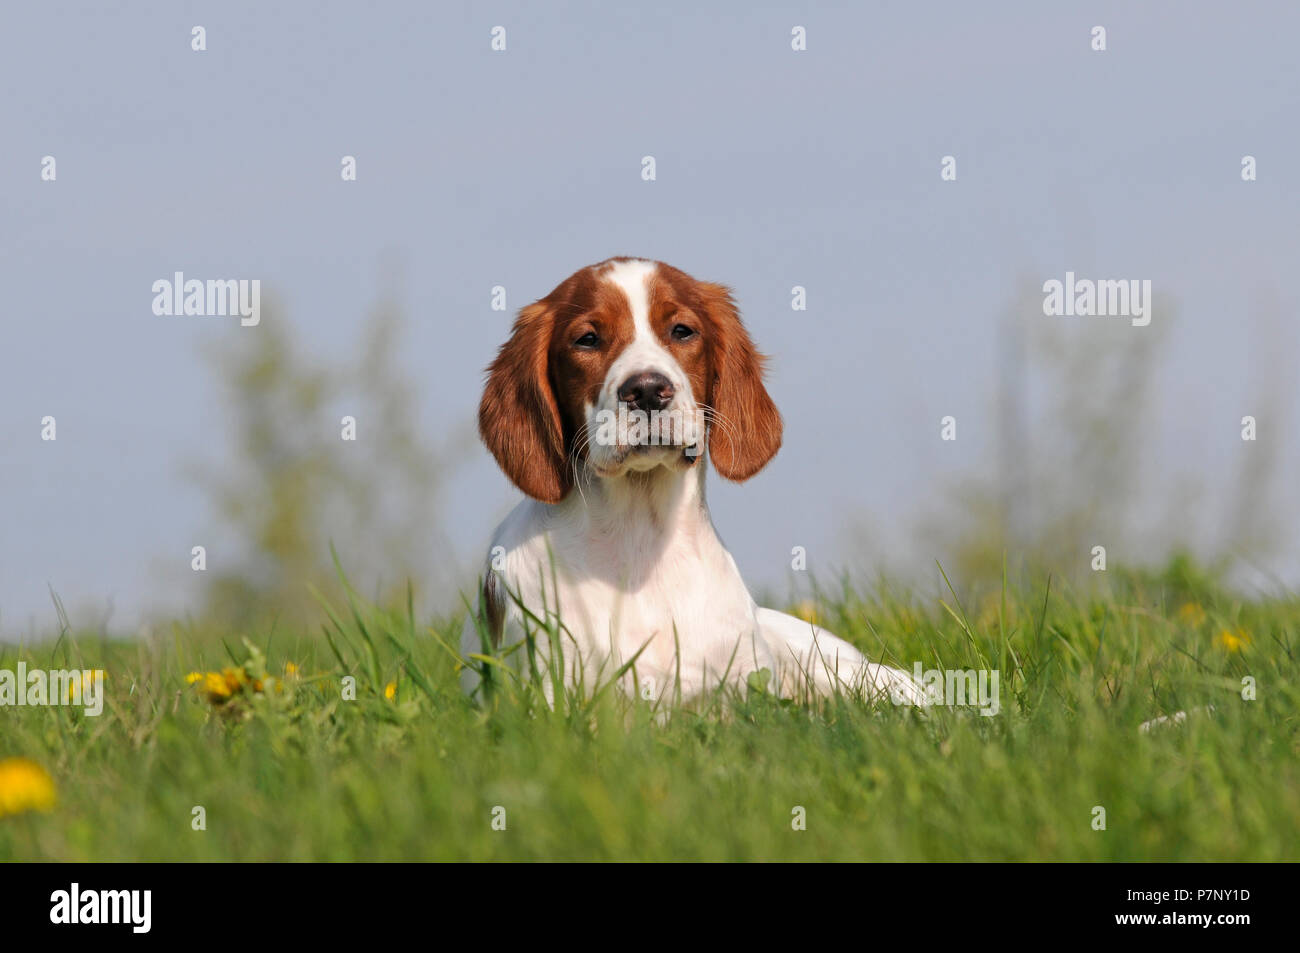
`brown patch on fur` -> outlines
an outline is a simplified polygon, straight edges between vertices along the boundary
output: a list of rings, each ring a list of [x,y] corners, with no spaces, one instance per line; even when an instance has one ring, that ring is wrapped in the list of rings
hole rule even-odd
[[[524,493],[543,502],[558,503],[572,488],[574,475],[571,455],[585,453],[584,404],[595,403],[608,368],[634,335],[633,322],[626,300],[618,288],[598,279],[599,266],[588,266],[572,275],[541,300],[522,309],[514,325],[512,334],[491,366],[479,413],[479,433],[506,475]],[[601,347],[590,350],[575,349],[574,342],[591,330],[600,337]]]
[[[700,283],[684,273],[663,263],[656,263],[657,269],[649,288],[649,323],[658,340],[675,359],[688,378],[697,404],[707,404],[710,377],[709,342],[712,335],[709,316],[703,307],[704,301],[698,290]],[[694,337],[684,341],[674,340],[672,330],[679,323],[697,332]]]
[[[566,451],[562,420],[547,371],[554,316],[552,306],[546,300],[525,307],[516,319],[511,337],[501,348],[491,367],[479,410],[479,433],[509,479],[528,496],[551,503],[560,501],[571,487],[571,475],[566,465]]]
[[[730,290],[721,284],[698,281],[672,267],[660,264],[658,273],[691,314],[704,317],[703,344],[707,359],[688,364],[676,350],[672,351],[692,379],[696,400],[713,409],[709,421],[709,450],[715,467],[721,476],[740,483],[758,473],[781,448],[783,421],[762,380],[766,358],[757,351],[739,316]]]
[[[585,406],[598,404],[601,389],[610,367],[634,337],[634,323],[628,302],[620,289],[599,277],[600,266],[592,266],[578,272],[556,290],[561,293],[550,353],[550,373],[570,435],[569,450],[578,442],[585,457],[585,441],[578,440],[585,425]],[[589,331],[595,332],[601,342],[595,350],[575,349],[574,343]]]

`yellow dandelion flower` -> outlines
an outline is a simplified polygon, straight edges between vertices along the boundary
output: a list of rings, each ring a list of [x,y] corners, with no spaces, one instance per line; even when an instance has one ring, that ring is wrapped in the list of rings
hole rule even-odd
[[[97,673],[101,677],[106,677],[106,673],[101,670],[88,670],[82,672],[80,677],[81,683],[80,689],[82,697],[84,697],[93,690]],[[69,680],[67,687],[67,698],[70,701],[77,697],[77,689],[76,682]]]
[[[247,676],[242,668],[225,667],[220,674],[224,678],[230,694],[237,693],[248,680]]]
[[[53,807],[57,797],[53,780],[43,767],[28,758],[16,757],[0,760],[0,817],[32,810],[50,811]]]
[[[1240,652],[1242,648],[1251,643],[1252,639],[1244,630],[1239,628],[1234,631],[1224,629],[1217,636],[1217,643],[1228,652]]]
[[[395,681],[391,681],[385,686],[384,695],[387,700],[394,700],[396,693],[397,685]]]
[[[290,660],[285,663],[284,670],[286,676],[295,676],[298,672],[298,666]]]
[[[231,683],[222,673],[214,672],[209,672],[204,674],[203,687],[208,696],[210,701],[217,702],[223,701],[229,698],[235,689],[231,687]]]
[[[1204,609],[1198,603],[1191,602],[1182,604],[1178,611],[1177,617],[1180,622],[1193,628],[1198,627],[1206,621],[1207,615]]]
[[[185,675],[185,681],[188,686],[204,680],[204,675],[199,672],[190,672]]]
[[[793,605],[791,614],[806,622],[816,624],[817,620],[817,612],[815,604],[810,600],[803,600]]]

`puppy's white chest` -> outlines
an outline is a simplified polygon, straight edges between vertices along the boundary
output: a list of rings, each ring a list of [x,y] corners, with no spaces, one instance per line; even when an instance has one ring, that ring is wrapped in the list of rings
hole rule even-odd
[[[637,670],[674,672],[679,668],[691,673],[703,668],[714,669],[720,678],[732,649],[745,656],[738,646],[750,646],[756,626],[752,602],[738,579],[730,579],[729,566],[717,565],[703,559],[670,556],[638,585],[603,584],[593,593],[580,586],[573,595],[582,600],[593,625],[588,635],[594,646],[606,641],[612,654],[623,663],[637,654]]]
[[[617,534],[593,532],[590,525],[572,528],[561,524],[509,551],[504,581],[536,615],[538,606],[557,611],[566,632],[566,652],[577,652],[584,672],[606,679],[634,657],[637,680],[657,696],[680,679],[684,691],[772,664],[765,646],[758,636],[754,604],[732,560],[707,524],[667,535],[634,525]],[[550,567],[544,575],[537,573],[539,564]]]

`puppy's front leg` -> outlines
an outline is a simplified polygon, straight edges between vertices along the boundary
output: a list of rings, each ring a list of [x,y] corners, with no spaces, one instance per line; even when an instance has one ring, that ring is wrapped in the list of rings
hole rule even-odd
[[[810,687],[823,696],[838,691],[846,693],[861,692],[863,696],[883,702],[923,706],[927,703],[924,691],[907,672],[871,662],[849,643],[810,623],[784,613],[759,607],[755,612],[762,636],[779,662],[778,680],[783,694],[800,694]]]

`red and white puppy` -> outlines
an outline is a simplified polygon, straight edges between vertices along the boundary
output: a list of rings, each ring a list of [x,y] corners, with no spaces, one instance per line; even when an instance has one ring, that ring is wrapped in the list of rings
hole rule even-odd
[[[756,606],[711,522],[704,491],[706,454],[723,477],[742,482],[762,469],[782,445],[782,420],[762,382],[762,363],[725,286],[699,281],[664,263],[618,257],[578,271],[541,300],[523,309],[491,368],[479,412],[480,435],[507,476],[528,496],[501,524],[492,540],[478,621],[467,620],[461,644],[464,655],[483,652],[484,632],[496,648],[519,642],[536,619],[560,619],[566,681],[596,685],[639,653],[626,687],[646,697],[693,698],[725,681],[742,684],[749,673],[766,668],[775,675],[771,686],[785,695],[841,689],[923,704],[923,695],[907,673],[871,663],[849,644],[797,618]],[[467,667],[464,686],[471,691],[479,676]]]

